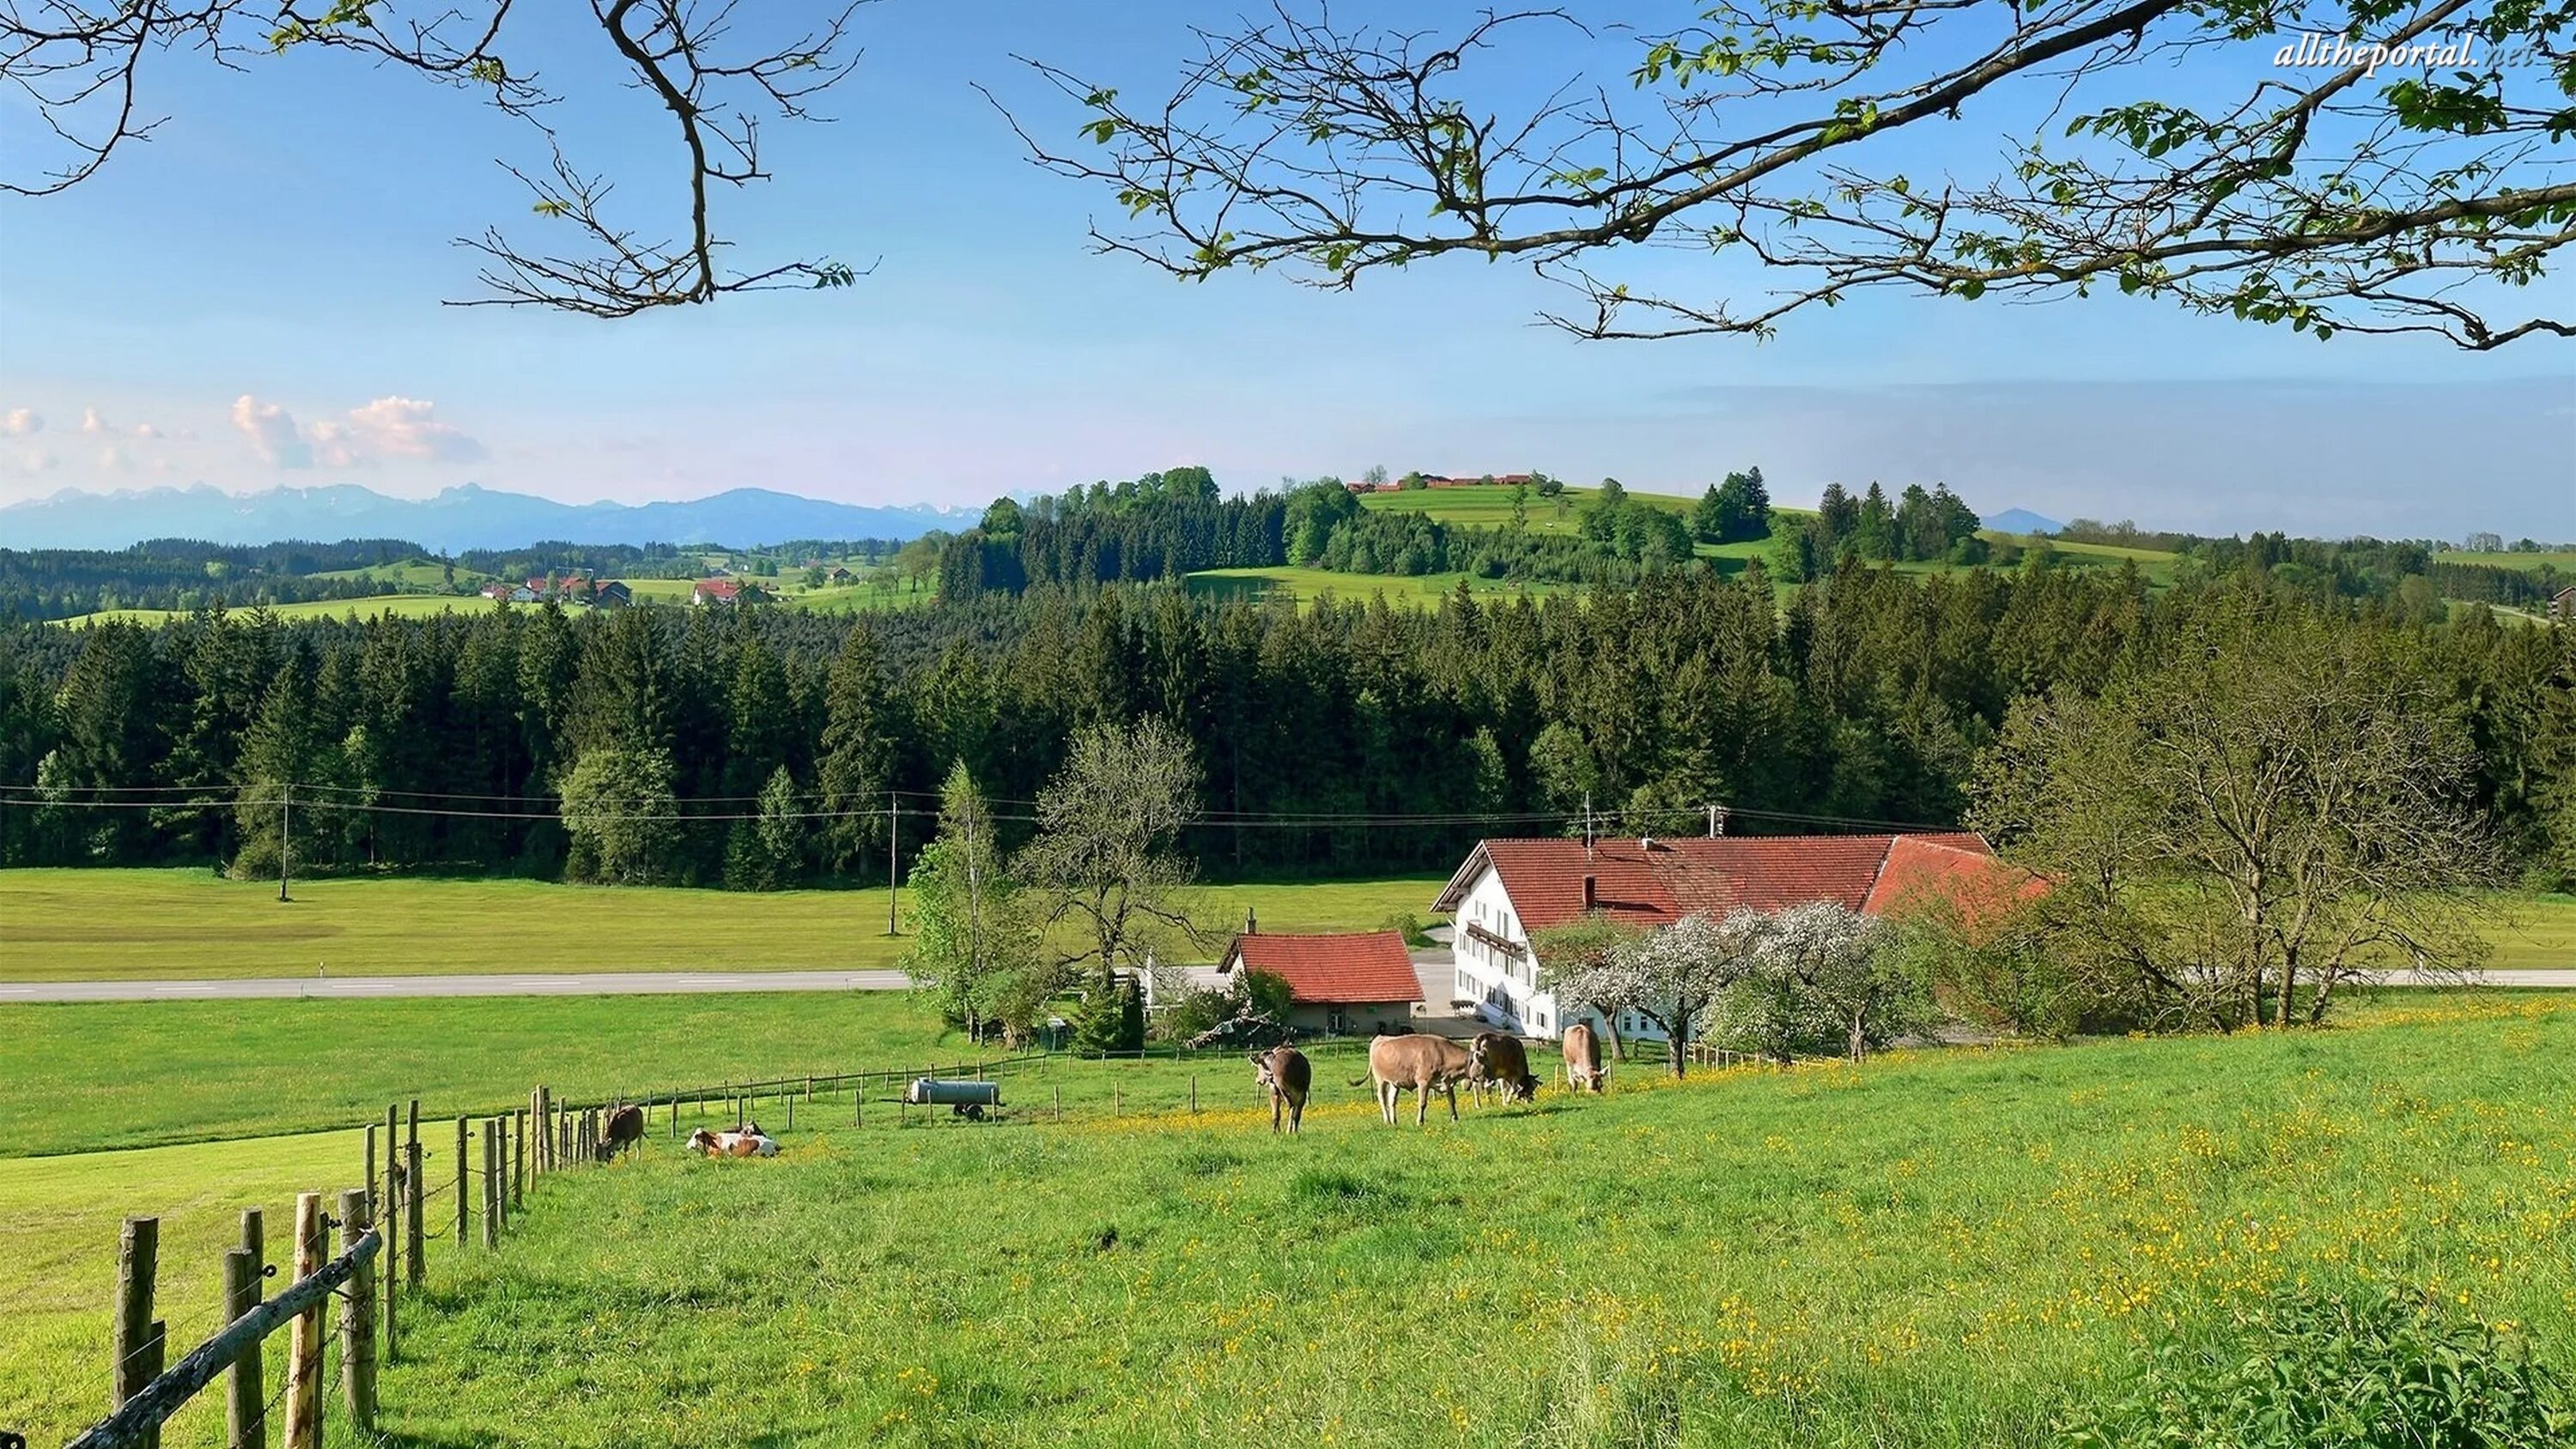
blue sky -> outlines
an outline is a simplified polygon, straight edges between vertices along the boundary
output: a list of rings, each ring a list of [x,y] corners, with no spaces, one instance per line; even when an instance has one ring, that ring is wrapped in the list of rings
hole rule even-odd
[[[1785,501],[1808,501],[1827,481],[1948,482],[1984,512],[2017,507],[2181,527],[2456,537],[2476,528],[2576,539],[2576,351],[2542,340],[2475,357],[2425,339],[2315,340],[2117,298],[2042,306],[1872,298],[1794,320],[1780,339],[1586,345],[1530,322],[1553,292],[1518,269],[1466,261],[1373,277],[1345,296],[1245,274],[1189,285],[1084,249],[1085,222],[1105,198],[1034,169],[970,82],[981,80],[1058,136],[1079,121],[1008,57],[1042,55],[1141,95],[1170,77],[1206,7],[888,0],[860,12],[865,60],[828,106],[836,125],[770,131],[775,183],[719,201],[745,261],[827,253],[877,268],[850,291],[746,297],[624,322],[437,303],[472,293],[472,259],[448,242],[487,223],[535,224],[493,156],[529,157],[525,135],[472,100],[328,54],[252,57],[238,74],[169,54],[146,77],[147,104],[174,119],[84,187],[51,200],[0,199],[0,498],[202,481],[230,490],[347,481],[414,497],[465,481],[573,500],[678,498],[749,484],[853,501],[963,503],[1196,461],[1236,488],[1381,464],[1455,473],[1528,469],[1692,493],[1730,468],[1759,462]],[[585,64],[569,12],[551,7],[531,55],[580,105],[565,116],[574,155],[619,177],[621,198],[664,199],[675,180],[668,120]],[[0,153],[23,156],[29,117],[0,112]],[[2565,279],[2545,293],[2576,311]]]

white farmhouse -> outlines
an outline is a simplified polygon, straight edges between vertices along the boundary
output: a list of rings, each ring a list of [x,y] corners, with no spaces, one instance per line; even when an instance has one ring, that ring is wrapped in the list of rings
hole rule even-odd
[[[1432,907],[1453,917],[1455,996],[1500,1029],[1543,1037],[1557,1035],[1571,1022],[1541,985],[1530,935],[1596,914],[1641,928],[1663,925],[1695,911],[1721,915],[1740,907],[1773,910],[1828,899],[1858,911],[1880,914],[1919,890],[2020,889],[2025,878],[1995,858],[1983,837],[1967,833],[1594,840],[1563,838],[1485,840],[1462,863]],[[1622,1038],[1659,1038],[1660,1032],[1641,1018],[1614,1023]]]

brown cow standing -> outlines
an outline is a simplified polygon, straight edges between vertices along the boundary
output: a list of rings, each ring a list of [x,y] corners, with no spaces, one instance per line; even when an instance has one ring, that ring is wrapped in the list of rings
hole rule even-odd
[[[1597,1035],[1588,1023],[1579,1021],[1565,1029],[1562,1040],[1562,1051],[1568,1085],[1571,1090],[1598,1093],[1605,1090],[1607,1073],[1603,1066],[1600,1043]]]
[[[1400,1092],[1409,1088],[1418,1092],[1417,1125],[1426,1124],[1429,1092],[1445,1088],[1453,1121],[1458,1118],[1456,1084],[1470,1074],[1470,1058],[1467,1048],[1449,1038],[1427,1035],[1380,1036],[1371,1043],[1368,1076],[1352,1081],[1353,1087],[1374,1081],[1383,1119],[1389,1126],[1396,1123],[1396,1105]]]
[[[640,1106],[621,1104],[609,1108],[601,1125],[601,1139],[596,1147],[596,1157],[602,1161],[612,1160],[620,1151],[642,1140],[646,1127],[644,1111]]]
[[[1478,1033],[1469,1047],[1470,1070],[1469,1075],[1470,1088],[1480,1105],[1487,1090],[1499,1091],[1506,1101],[1527,1101],[1533,1099],[1539,1083],[1530,1071],[1525,1045],[1518,1037],[1500,1032],[1487,1031]]]
[[[1287,1132],[1299,1134],[1303,1110],[1311,1092],[1312,1070],[1308,1059],[1292,1047],[1282,1045],[1266,1052],[1253,1052],[1250,1058],[1255,1067],[1258,1084],[1269,1092],[1273,1106],[1273,1133],[1281,1131],[1284,1108]]]

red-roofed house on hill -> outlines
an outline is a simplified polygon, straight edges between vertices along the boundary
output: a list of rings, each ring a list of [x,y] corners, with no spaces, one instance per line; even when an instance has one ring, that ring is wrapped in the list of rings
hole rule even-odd
[[[698,581],[693,587],[690,601],[693,606],[715,604],[733,605],[740,601],[741,585],[736,579],[722,577],[711,577]]]
[[[2043,888],[2035,879],[1996,858],[1982,836],[1964,832],[1890,835],[1604,839],[1489,839],[1477,845],[1432,906],[1454,917],[1453,958],[1458,999],[1475,1003],[1480,1016],[1506,1029],[1549,1037],[1570,1024],[1552,994],[1540,988],[1530,935],[1596,913],[1625,924],[1652,928],[1696,912],[1722,916],[1740,907],[1771,911],[1827,899],[1867,914],[1885,914],[1926,892],[1948,897],[1972,914]],[[1653,1024],[1635,1018],[1616,1023],[1623,1038],[1653,1038]]]
[[[1287,983],[1292,993],[1291,1024],[1301,1030],[1348,1034],[1374,1032],[1379,1026],[1409,1024],[1424,996],[1401,934],[1391,931],[1327,934],[1245,934],[1235,937],[1218,969],[1229,975],[1242,966],[1276,975]]]

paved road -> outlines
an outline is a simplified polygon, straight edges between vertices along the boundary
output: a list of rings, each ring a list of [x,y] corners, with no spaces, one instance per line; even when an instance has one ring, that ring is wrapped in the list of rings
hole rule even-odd
[[[326,999],[820,991],[906,989],[910,983],[904,973],[892,969],[825,972],[688,972],[464,975],[17,983],[0,983],[0,1002],[84,1002],[158,1000]]]
[[[827,972],[676,972],[452,975],[0,983],[0,1002],[88,1002],[162,1000],[326,999],[831,991],[908,989],[909,979],[899,971],[881,969]],[[2576,989],[2576,970],[2509,969],[2483,972],[2481,983],[2492,987]],[[1445,1014],[1452,983],[1446,958],[1427,953],[1412,953],[1434,1014]],[[2388,978],[2391,985],[2450,984],[2421,982],[2401,971]]]

